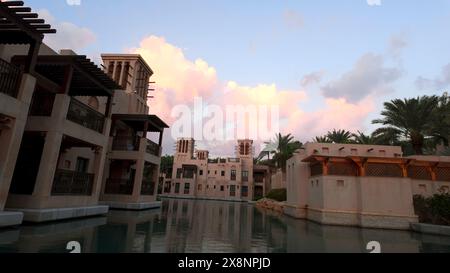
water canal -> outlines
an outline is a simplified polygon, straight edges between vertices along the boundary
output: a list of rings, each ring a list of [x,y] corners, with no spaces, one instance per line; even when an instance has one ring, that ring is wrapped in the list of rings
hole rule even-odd
[[[185,253],[211,252],[280,253],[287,252],[293,253],[322,252],[368,252],[365,247],[369,241],[377,241],[381,243],[383,252],[450,252],[450,237],[444,237],[425,235],[404,231],[364,229],[347,227],[323,226],[310,222],[273,214],[256,208],[252,204],[215,201],[171,199],[165,199],[161,209],[137,212],[123,211],[111,211],[107,216],[39,225],[26,225],[13,229],[0,229],[0,252],[24,252],[67,253],[66,246],[69,241],[78,241],[81,245],[81,251],[87,253],[164,253],[168,252]]]

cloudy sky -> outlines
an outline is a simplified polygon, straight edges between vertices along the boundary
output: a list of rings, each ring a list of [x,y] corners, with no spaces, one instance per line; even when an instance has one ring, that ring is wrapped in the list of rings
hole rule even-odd
[[[450,0],[417,1],[413,0],[328,0],[316,1],[296,0],[290,1],[248,0],[244,1],[194,0],[162,1],[140,0],[27,0],[27,4],[46,18],[58,31],[58,35],[49,35],[46,42],[55,49],[71,48],[98,61],[100,53],[141,53],[155,72],[153,79],[157,82],[155,99],[150,102],[151,112],[159,115],[170,124],[175,120],[170,114],[174,105],[192,104],[195,96],[201,96],[207,103],[222,105],[238,103],[252,105],[280,105],[281,132],[294,134],[298,139],[305,142],[334,128],[368,132],[374,129],[371,120],[377,117],[385,100],[429,94],[441,94],[450,87],[450,37],[447,30],[450,23]],[[199,147],[212,149],[212,154],[233,154],[230,144],[199,143]],[[173,143],[170,134],[166,134],[164,152],[172,153]]]

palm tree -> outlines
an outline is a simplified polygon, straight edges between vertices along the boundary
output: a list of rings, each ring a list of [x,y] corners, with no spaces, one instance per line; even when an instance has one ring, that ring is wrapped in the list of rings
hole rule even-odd
[[[436,96],[423,96],[417,98],[400,100],[402,99],[397,99],[384,103],[384,109],[380,114],[384,117],[381,119],[377,119],[372,122],[374,124],[381,124],[385,126],[375,132],[377,135],[384,134],[397,138],[402,136],[409,140],[416,154],[423,154],[423,148],[425,139],[433,130],[433,116],[439,104],[439,98]]]
[[[353,139],[356,144],[360,144],[369,145],[378,144],[378,140],[373,134],[371,135],[367,135],[359,131],[358,130],[357,134],[352,134]]]
[[[331,143],[331,142],[328,138],[327,136],[318,136],[314,138],[313,141],[313,142],[318,143]]]
[[[351,136],[352,138],[352,133],[349,131],[343,130],[339,130],[333,129],[333,131],[327,133],[327,138],[331,143],[342,144],[351,143],[352,141]]]
[[[266,142],[266,147],[263,151],[269,151],[273,156],[272,160],[277,163],[277,167],[281,168],[284,173],[286,170],[286,161],[293,156],[294,152],[302,147],[304,145],[298,141],[294,141],[294,137],[290,134],[283,136],[280,132],[276,137],[274,141]],[[262,153],[262,157],[266,156]],[[260,155],[260,159],[262,159],[261,154]]]
[[[377,144],[382,145],[389,145],[396,146],[400,145],[404,142],[401,138],[401,131],[395,128],[391,127],[383,127],[376,129],[372,134],[372,136],[377,140]]]
[[[439,98],[438,106],[435,110],[433,117],[433,125],[431,133],[432,138],[432,143],[435,145],[442,144],[447,147],[449,146],[450,130],[450,98],[447,93],[443,93],[445,94]]]

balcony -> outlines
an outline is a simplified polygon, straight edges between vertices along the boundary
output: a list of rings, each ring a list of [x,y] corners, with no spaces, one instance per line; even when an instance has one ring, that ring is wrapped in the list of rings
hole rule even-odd
[[[149,140],[147,140],[147,144],[146,151],[148,154],[155,155],[155,156],[160,157],[161,151],[161,147],[157,144]]]
[[[228,162],[233,163],[239,163],[240,161],[240,159],[238,158],[230,158],[229,157]]]
[[[120,179],[110,178],[106,180],[105,190],[105,194],[114,194],[127,195],[131,195],[133,192],[134,184],[132,180],[130,179]]]
[[[94,174],[75,172],[76,171],[62,170],[60,169],[56,171],[54,180],[52,188],[52,196],[91,196],[93,188]]]
[[[12,97],[17,98],[18,92],[19,87],[22,74],[21,70],[17,67],[9,63],[2,59],[0,59],[0,93],[3,93]]]
[[[119,151],[137,151],[139,150],[140,140],[142,138],[135,136],[115,136],[113,139],[112,150]]]
[[[155,182],[151,180],[145,180],[145,178],[142,182],[141,193],[143,195],[154,195],[155,187]]]
[[[75,99],[72,99],[70,103],[69,110],[68,109],[67,119],[89,129],[93,130],[100,133],[103,133],[103,129],[105,121],[105,116],[100,113],[92,109],[88,106],[82,103]]]
[[[263,183],[265,182],[265,178],[264,175],[254,175],[254,182],[257,183]]]

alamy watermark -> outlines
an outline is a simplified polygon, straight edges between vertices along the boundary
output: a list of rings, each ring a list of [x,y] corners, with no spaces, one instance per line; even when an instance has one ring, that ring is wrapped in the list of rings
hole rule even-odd
[[[279,105],[230,105],[222,106],[210,104],[205,104],[201,97],[195,97],[193,107],[186,105],[176,105],[172,110],[171,115],[175,120],[171,127],[172,136],[175,140],[181,137],[192,137],[199,141],[229,141],[246,138],[256,140],[265,140],[269,139],[274,135],[279,132],[280,124]]]

